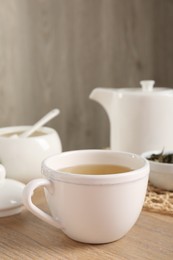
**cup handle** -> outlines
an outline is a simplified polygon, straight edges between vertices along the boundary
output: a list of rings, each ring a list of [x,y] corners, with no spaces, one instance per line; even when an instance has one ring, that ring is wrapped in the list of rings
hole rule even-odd
[[[27,209],[30,211],[39,218],[44,221],[58,228],[62,229],[62,227],[59,221],[57,220],[55,221],[51,216],[40,209],[32,203],[32,196],[34,192],[35,189],[39,187],[47,187],[49,190],[51,187],[51,181],[50,181],[46,179],[37,179],[30,181],[25,187],[23,193],[23,202]]]

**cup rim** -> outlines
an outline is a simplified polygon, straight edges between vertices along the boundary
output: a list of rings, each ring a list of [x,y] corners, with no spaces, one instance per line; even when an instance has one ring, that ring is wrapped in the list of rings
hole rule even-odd
[[[107,185],[124,183],[139,180],[149,175],[149,163],[146,159],[139,155],[133,153],[117,151],[107,150],[88,149],[86,150],[81,150],[67,151],[60,154],[56,154],[52,156],[47,157],[42,163],[41,168],[42,174],[47,178],[53,181],[67,182],[70,183],[88,185]],[[58,158],[66,156],[71,156],[69,155],[74,154],[81,153],[92,154],[104,155],[108,156],[108,154],[112,154],[112,156],[116,156],[117,155],[122,156],[133,159],[140,160],[143,165],[142,167],[138,168],[126,173],[115,174],[97,175],[73,174],[75,173],[65,173],[54,169],[47,164],[49,164],[51,160],[55,160],[58,156]]]

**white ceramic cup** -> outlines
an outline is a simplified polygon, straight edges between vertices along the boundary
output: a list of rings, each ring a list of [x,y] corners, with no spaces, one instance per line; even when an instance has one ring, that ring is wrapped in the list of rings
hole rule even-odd
[[[34,180],[27,184],[24,190],[23,197],[23,202],[28,209],[39,218],[56,227],[62,229],[65,234],[74,240],[86,243],[94,243],[94,244],[111,242],[119,239],[125,235],[132,227],[135,223],[141,211],[143,205],[147,187],[149,171],[149,164],[146,159],[134,154],[122,152],[115,152],[107,150],[81,150],[66,152],[50,157],[43,161],[42,166],[42,172],[45,178]],[[60,169],[67,167],[88,164],[109,164],[122,165],[134,169],[129,172],[118,174],[96,175],[74,174],[66,172],[64,174]],[[34,190],[40,186],[44,187],[47,201],[51,215],[44,212],[34,205],[31,199]]]
[[[31,126],[16,126],[12,127],[0,128],[0,163],[2,163],[6,169],[7,178],[11,178],[26,183],[35,178],[41,177],[41,164],[43,160],[47,157],[62,151],[62,147],[60,139],[58,134],[53,128],[43,127],[39,129],[40,134],[37,136],[32,136],[25,138],[16,137],[12,137],[15,133],[19,133],[27,130]]]

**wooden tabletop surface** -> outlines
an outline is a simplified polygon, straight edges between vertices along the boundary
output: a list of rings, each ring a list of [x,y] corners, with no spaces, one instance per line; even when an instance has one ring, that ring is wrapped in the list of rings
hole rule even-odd
[[[43,259],[74,260],[122,260],[142,260],[146,259],[159,260],[173,260],[173,217],[143,211],[135,225],[127,235],[118,241],[109,244],[95,245],[85,244],[74,241],[64,235],[62,231],[51,226],[40,220],[31,213],[25,209],[20,214],[10,217],[0,218],[0,260],[10,259],[11,260]],[[34,193],[33,201],[42,209],[46,209],[46,204],[44,198],[43,192],[40,190]]]

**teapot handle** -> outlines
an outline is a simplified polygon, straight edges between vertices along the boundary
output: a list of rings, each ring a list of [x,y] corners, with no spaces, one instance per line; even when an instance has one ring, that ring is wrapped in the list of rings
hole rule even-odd
[[[39,218],[44,221],[58,228],[62,229],[62,227],[59,220],[57,220],[55,221],[52,216],[51,216],[40,209],[32,203],[32,196],[34,192],[35,189],[39,187],[46,187],[49,191],[52,187],[52,182],[46,179],[36,179],[31,181],[25,186],[23,193],[23,202],[27,209],[30,211]]]

